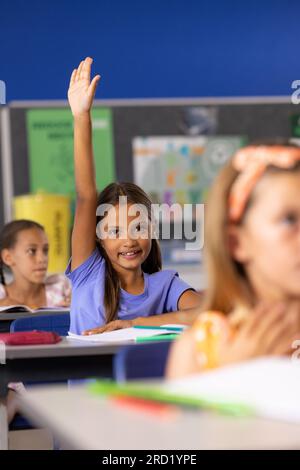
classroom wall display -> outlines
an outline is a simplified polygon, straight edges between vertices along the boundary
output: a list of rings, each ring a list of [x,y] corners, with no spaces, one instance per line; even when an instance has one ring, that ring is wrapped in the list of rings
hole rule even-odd
[[[297,114],[293,114],[291,117],[291,124],[292,132],[292,136],[298,138],[300,137],[300,115],[298,112]]]
[[[209,189],[216,175],[229,158],[242,146],[247,142],[247,138],[243,136],[179,136],[159,136],[135,137],[132,141],[134,177],[135,183],[142,187],[150,196],[153,203],[166,205],[173,208],[170,213],[163,210],[155,214],[156,221],[159,225],[159,234],[161,241],[163,264],[168,266],[177,265],[199,265],[203,259],[201,249],[191,250],[186,249],[186,237],[187,224],[189,224],[188,231],[195,233],[194,243],[204,230],[204,211],[196,211],[196,204],[204,203]],[[172,235],[168,239],[164,239],[163,233]],[[190,204],[191,211],[186,211],[186,204]],[[178,209],[177,202],[183,209]]]
[[[163,136],[182,136],[189,135],[186,126],[187,112],[195,108],[204,107],[209,111],[213,109],[217,116],[218,123],[216,135],[225,136],[246,136],[250,139],[270,139],[280,136],[287,138],[291,136],[291,116],[297,111],[297,107],[291,103],[288,96],[284,102],[264,102],[263,98],[256,102],[246,98],[237,103],[231,102],[222,102],[217,98],[211,99],[209,104],[205,104],[205,100],[195,98],[195,104],[187,103],[183,100],[179,103],[174,100],[165,100],[162,104],[146,100],[142,103],[129,102],[125,104],[96,101],[94,111],[108,109],[111,114],[112,150],[114,154],[115,173],[114,178],[123,181],[134,181],[133,154],[132,142],[135,137]],[[32,111],[37,112],[59,108],[49,101],[44,103],[14,103],[9,109],[11,140],[11,152],[10,156],[12,165],[13,195],[19,195],[31,192],[30,159],[29,155],[30,147],[29,140],[28,119],[27,115]],[[105,169],[101,166],[100,172],[106,180],[98,183],[99,190],[108,182],[109,178],[104,175]],[[68,111],[68,102],[61,102],[59,111]],[[104,157],[95,149],[95,158],[100,160]],[[42,157],[40,151],[35,150],[37,160]]]
[[[247,138],[243,136],[169,136],[163,137],[156,136],[138,137],[133,139],[134,181],[145,190],[151,197],[154,203],[165,203],[171,206],[175,203],[183,204],[194,204],[205,202],[207,193],[218,171],[233,154],[239,148],[247,142]]]
[[[41,193],[20,196],[14,197],[14,217],[17,219],[28,219],[40,223],[44,228],[48,238],[49,244],[49,258],[48,273],[63,273],[68,263],[70,255],[70,238],[71,220],[70,197],[66,195],[49,194]]]
[[[299,114],[298,107],[292,104],[289,96],[279,99],[262,97],[257,99],[241,98],[239,100],[212,98],[208,100],[197,98],[190,100],[164,100],[160,102],[151,100],[111,102],[96,100],[94,111],[109,109],[112,138],[112,146],[115,174],[111,178],[101,163],[105,151],[103,146],[102,155],[95,149],[96,164],[98,175],[103,175],[103,180],[97,180],[99,191],[106,184],[114,180],[125,181],[135,181],[134,171],[133,142],[136,137],[148,139],[150,137],[161,138],[172,137],[185,139],[191,136],[201,138],[200,133],[207,132],[200,124],[198,117],[209,117],[214,126],[210,126],[208,137],[215,139],[247,136],[249,140],[272,139],[279,136],[289,138],[292,134],[291,116]],[[47,102],[12,103],[9,107],[10,141],[10,158],[12,170],[13,189],[11,193],[15,196],[29,193],[33,188],[32,184],[30,151],[35,144],[31,145],[28,140],[32,139],[28,125],[28,114],[33,111],[37,112],[56,109],[69,113],[67,102]],[[198,268],[202,253],[184,251],[184,241],[176,240],[169,240],[162,244],[162,249],[165,265],[197,264],[196,278],[198,279]],[[68,165],[64,177],[68,180],[72,167]],[[43,156],[36,148],[35,152],[37,163]],[[58,174],[53,180],[60,182],[62,177]],[[55,151],[58,159],[63,151]],[[63,190],[62,183],[58,183],[58,189]],[[99,128],[103,125],[98,123]]]
[[[218,107],[197,106],[192,107],[187,107],[184,111],[182,130],[183,130],[184,134],[192,136],[199,135],[214,135],[217,133],[218,123]]]
[[[73,159],[73,118],[71,112],[67,109],[29,109],[26,118],[27,129],[30,185],[30,192],[34,193],[41,191],[69,195],[73,197],[75,193]],[[95,158],[96,178],[98,186],[102,187],[114,180],[115,176],[112,124],[112,114],[110,108],[94,109],[92,113],[93,135],[93,142]]]

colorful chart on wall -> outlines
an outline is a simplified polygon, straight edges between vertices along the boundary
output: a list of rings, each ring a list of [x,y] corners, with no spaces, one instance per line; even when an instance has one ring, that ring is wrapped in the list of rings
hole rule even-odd
[[[245,144],[247,140],[245,136],[203,136],[191,137],[179,136],[163,137],[150,136],[133,138],[134,172],[135,182],[145,190],[151,197],[154,203],[166,203],[170,205],[174,203],[186,204],[190,203],[194,204],[204,202],[208,191],[216,175],[220,169],[236,150]]]
[[[69,109],[32,109],[27,112],[27,127],[30,175],[30,184],[31,192],[43,191],[52,193],[67,194],[73,197],[75,193],[73,157],[73,118]],[[92,110],[93,136],[93,142],[97,185],[100,190],[115,179],[115,170],[113,140],[112,115],[111,110],[106,108]]]

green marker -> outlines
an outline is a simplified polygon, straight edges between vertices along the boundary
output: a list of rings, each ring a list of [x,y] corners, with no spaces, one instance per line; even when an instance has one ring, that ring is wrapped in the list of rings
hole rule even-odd
[[[108,396],[123,396],[139,398],[154,401],[165,403],[169,403],[180,406],[187,407],[195,407],[206,410],[205,409],[233,416],[251,417],[256,415],[256,410],[251,406],[244,403],[234,402],[227,400],[210,399],[210,398],[202,396],[185,396],[164,390],[163,387],[157,387],[142,383],[129,383],[121,384],[108,380],[98,380],[87,387],[93,393],[97,395]]]
[[[160,330],[167,330],[173,332],[183,332],[184,328],[185,327],[173,327],[165,326],[167,327],[161,326],[157,326],[139,325],[134,325],[133,328],[137,329],[141,329]]]
[[[147,342],[162,341],[169,340],[173,340],[175,339],[180,335],[172,333],[174,334],[167,334],[157,335],[145,337],[137,337],[136,340],[137,343]]]

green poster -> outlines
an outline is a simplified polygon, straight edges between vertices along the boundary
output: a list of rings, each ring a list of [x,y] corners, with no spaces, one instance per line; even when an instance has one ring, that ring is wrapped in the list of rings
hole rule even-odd
[[[43,191],[53,193],[65,194],[75,197],[73,155],[73,118],[69,109],[35,109],[27,111],[27,128],[30,169],[30,184],[31,192]],[[98,189],[103,189],[106,185],[115,180],[115,172],[113,142],[112,113],[110,109],[104,108],[97,108],[92,111],[93,135],[93,142],[97,185]]]
[[[300,115],[298,114],[293,114],[290,119],[291,119],[292,129],[292,136],[298,138],[300,137]]]

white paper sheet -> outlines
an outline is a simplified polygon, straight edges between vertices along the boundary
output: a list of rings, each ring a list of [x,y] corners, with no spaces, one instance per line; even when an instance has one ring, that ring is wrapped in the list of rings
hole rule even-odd
[[[68,337],[69,339],[73,339],[90,342],[105,343],[118,343],[130,341],[134,341],[138,338],[145,337],[149,337],[157,335],[167,334],[172,332],[166,329],[142,329],[136,328],[130,327],[132,328],[127,328],[116,330],[109,332],[105,332],[100,334],[88,335],[77,335],[69,332]]]
[[[253,408],[259,416],[294,422],[300,422],[300,359],[292,361],[291,357],[263,358],[242,363],[195,375],[182,379],[169,381],[162,386],[164,390],[174,394],[189,397],[206,398],[210,400],[215,400],[219,403],[225,402],[245,404]]]

